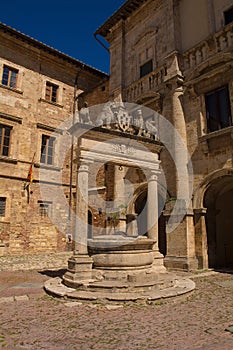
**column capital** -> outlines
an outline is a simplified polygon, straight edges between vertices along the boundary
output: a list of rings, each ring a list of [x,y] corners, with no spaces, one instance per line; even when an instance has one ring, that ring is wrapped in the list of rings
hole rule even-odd
[[[157,170],[148,170],[147,176],[148,182],[151,181],[157,181],[158,179],[158,174],[161,173]]]
[[[92,162],[87,161],[83,161],[81,162],[80,162],[77,168],[77,172],[89,172],[89,167],[91,163]]]

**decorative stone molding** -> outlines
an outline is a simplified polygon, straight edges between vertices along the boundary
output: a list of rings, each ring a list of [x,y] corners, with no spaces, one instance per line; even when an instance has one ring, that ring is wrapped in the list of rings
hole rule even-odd
[[[87,121],[82,124],[90,126],[116,131],[118,131],[121,133],[129,134],[143,137],[154,140],[158,140],[158,130],[154,124],[153,120],[144,120],[142,110],[139,108],[130,114],[123,103],[117,104],[117,105],[113,102],[109,102],[104,105],[102,110],[94,122],[90,121]],[[119,151],[123,154],[123,148],[117,145]]]
[[[135,154],[136,150],[132,147],[129,147],[123,144],[113,144],[112,147],[113,151],[119,153],[126,154],[128,155]]]

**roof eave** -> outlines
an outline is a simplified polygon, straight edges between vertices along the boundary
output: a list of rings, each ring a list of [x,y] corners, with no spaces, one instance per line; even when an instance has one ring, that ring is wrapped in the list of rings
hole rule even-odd
[[[108,74],[97,69],[64,53],[31,37],[5,24],[0,22],[0,30],[23,41],[25,41],[29,44],[42,50],[52,55],[60,58],[74,65],[74,66],[83,67],[88,71],[95,75],[105,76],[108,77]]]
[[[127,0],[118,10],[114,12],[112,16],[111,16],[96,30],[94,35],[100,35],[105,38],[109,32],[112,27],[118,22],[123,19],[124,20],[130,16],[137,8],[141,6],[141,4],[147,1],[148,0]]]

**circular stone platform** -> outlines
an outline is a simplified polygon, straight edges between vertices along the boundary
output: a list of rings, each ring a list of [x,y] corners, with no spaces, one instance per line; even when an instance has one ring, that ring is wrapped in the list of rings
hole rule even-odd
[[[58,278],[52,278],[45,282],[44,287],[47,292],[53,296],[86,301],[94,301],[102,303],[111,302],[122,302],[139,301],[150,302],[162,300],[169,298],[174,298],[180,296],[188,296],[195,288],[195,283],[191,280],[187,278],[177,278],[173,280],[173,285],[170,287],[157,289],[151,288],[151,291],[149,285],[145,286],[147,290],[144,292],[141,284],[139,290],[137,290],[137,284],[124,283],[120,284],[118,282],[114,283],[111,281],[104,281],[93,283],[90,289],[91,283],[84,285],[82,289],[76,289],[65,286],[61,278],[57,277]]]
[[[104,302],[115,301],[121,302],[138,301],[138,300],[151,301],[188,294],[194,290],[195,284],[192,280],[180,278],[173,273],[168,272],[163,264],[163,256],[158,252],[153,251],[153,246],[155,242],[147,237],[138,237],[134,239],[131,237],[125,237],[121,235],[114,236],[102,236],[88,241],[88,255],[83,256],[79,255],[70,258],[68,264],[68,271],[64,274],[63,278],[50,279],[45,284],[45,290],[49,293],[56,296],[81,300]],[[88,270],[88,275],[84,273]]]

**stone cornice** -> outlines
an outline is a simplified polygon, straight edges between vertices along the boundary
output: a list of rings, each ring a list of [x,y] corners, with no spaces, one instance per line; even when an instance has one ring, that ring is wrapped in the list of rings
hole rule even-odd
[[[41,123],[37,123],[37,128],[45,130],[51,132],[60,133],[58,134],[63,134],[63,130],[58,128],[47,125]]]
[[[138,8],[145,2],[148,0],[128,0],[111,16],[107,19],[107,21],[96,30],[95,35],[102,35],[100,36],[106,37],[112,27],[118,23],[120,21],[127,18]]]
[[[22,119],[23,118],[12,115],[6,113],[0,112],[0,118],[2,118],[6,120],[11,120],[9,121],[15,122],[21,124],[22,124]]]

